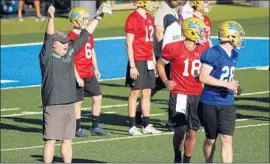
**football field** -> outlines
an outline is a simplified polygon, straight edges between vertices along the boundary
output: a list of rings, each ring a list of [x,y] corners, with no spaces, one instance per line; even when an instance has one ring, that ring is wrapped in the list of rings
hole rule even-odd
[[[84,138],[74,138],[73,162],[78,163],[132,163],[171,163],[173,160],[172,133],[166,130],[165,125],[167,118],[167,101],[169,92],[165,89],[153,97],[151,107],[151,121],[153,125],[164,132],[158,135],[146,135],[138,137],[127,136],[128,127],[127,104],[129,89],[124,86],[124,79],[100,81],[103,96],[102,113],[100,122],[102,127],[106,128],[110,133],[108,137],[92,136]],[[34,56],[39,47],[27,49],[31,46],[27,46],[22,49],[11,47],[7,48],[1,47],[1,67],[1,79],[5,77],[24,82],[22,83],[1,83],[1,162],[18,163],[31,163],[42,162],[43,141],[42,136],[42,111],[40,95],[40,87],[28,87],[40,84],[40,77],[38,67],[38,60]],[[258,163],[269,162],[269,71],[252,68],[248,69],[240,69],[236,71],[235,79],[239,80],[243,92],[241,96],[236,97],[237,123],[233,141],[234,151],[234,162],[249,163]],[[248,37],[269,37],[269,9],[257,9],[246,7],[221,5],[223,6],[214,6],[209,16],[213,23],[213,35],[216,35],[217,25],[224,20],[233,19],[242,23]],[[27,19],[21,25],[27,28],[17,30],[13,29],[20,24],[14,20],[1,22],[1,44],[11,44],[37,42],[41,42],[43,33],[38,30],[41,23],[35,22],[31,19]],[[115,61],[99,53],[104,53],[101,49],[109,51],[115,51],[114,55],[124,56],[124,46],[115,41],[111,41],[107,43],[100,43],[96,48],[100,67],[105,79],[122,77],[125,72],[126,58],[120,58]],[[265,66],[269,66],[269,39],[264,39],[257,38],[257,43],[247,42],[248,49],[244,53],[239,68]],[[123,25],[129,11],[116,13],[104,19],[94,35],[98,38],[103,37],[124,36]],[[204,162],[202,147],[205,132],[199,131],[197,138],[197,144],[191,162]],[[87,97],[83,106],[82,118],[83,127],[87,129],[91,128],[91,100]],[[70,28],[65,18],[56,18],[57,30],[66,31]],[[54,162],[62,162],[61,156],[59,152],[59,145],[56,146]],[[218,139],[215,162],[220,162],[220,143]],[[114,66],[108,67],[106,59]],[[15,63],[10,63],[8,58],[12,58]],[[16,55],[20,55],[20,60],[16,59]],[[117,70],[117,72],[110,72],[106,70]],[[9,89],[7,87],[22,87]],[[111,50],[109,46],[116,46]],[[9,57],[6,52],[10,53]]]

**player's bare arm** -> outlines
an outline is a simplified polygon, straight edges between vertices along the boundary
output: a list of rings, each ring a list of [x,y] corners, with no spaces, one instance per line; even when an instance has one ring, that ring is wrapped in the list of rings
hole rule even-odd
[[[48,14],[49,20],[47,25],[46,32],[47,34],[52,35],[54,34],[54,18],[55,8],[52,6],[50,6],[48,10]]]
[[[74,65],[75,77],[79,87],[83,87],[84,85],[84,80],[80,77],[75,65],[75,62]]]
[[[163,40],[164,34],[164,28],[162,26],[156,25],[155,28],[155,35],[158,42],[161,42]]]
[[[95,75],[97,79],[100,79],[101,75],[99,71],[97,62],[97,58],[94,47],[92,50],[92,63],[93,61]]]
[[[133,48],[134,34],[128,33],[126,35],[126,47],[129,61],[130,69],[130,77],[134,80],[136,80],[139,75],[139,73],[136,67],[134,60]]]
[[[157,62],[157,69],[158,75],[159,75],[161,79],[169,90],[172,90],[176,84],[174,81],[170,80],[168,80],[168,78],[166,74],[165,67],[166,64],[162,58],[160,58]]]
[[[212,70],[213,69],[208,67],[210,66],[203,64],[201,70],[199,77],[199,79],[202,83],[207,84],[212,86],[223,87],[230,89],[235,93],[237,94],[237,90],[239,85],[237,81],[226,82],[226,81],[219,80],[211,76],[210,74]]]

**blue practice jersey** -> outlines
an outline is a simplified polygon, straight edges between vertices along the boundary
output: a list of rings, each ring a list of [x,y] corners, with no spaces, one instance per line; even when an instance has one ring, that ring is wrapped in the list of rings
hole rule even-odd
[[[234,71],[236,67],[237,58],[238,56],[236,51],[234,50],[232,51],[231,58],[220,45],[217,45],[213,47],[208,49],[207,49],[201,57],[201,63],[209,66],[213,68],[210,74],[213,77],[220,80],[227,81],[232,81],[234,76]],[[201,100],[203,103],[210,105],[233,105],[234,103],[234,94],[232,90],[222,87],[218,87],[207,85],[205,85],[205,86],[202,93]]]

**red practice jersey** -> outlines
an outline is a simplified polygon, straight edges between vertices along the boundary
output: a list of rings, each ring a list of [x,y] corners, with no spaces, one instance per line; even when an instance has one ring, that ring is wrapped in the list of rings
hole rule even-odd
[[[147,14],[147,18],[145,20],[135,9],[135,11],[131,13],[127,19],[125,26],[125,32],[128,33],[134,34],[133,48],[134,60],[137,61],[142,61],[153,60],[153,40],[154,26],[152,16],[149,14]]]
[[[205,39],[208,41],[204,44],[208,45],[209,48],[210,46],[209,39],[211,35],[212,24],[209,18],[210,17],[208,17],[204,15],[204,20],[203,20],[205,24],[207,27],[205,37]],[[194,15],[192,16],[196,17],[198,16]]]
[[[195,49],[191,51],[187,48],[184,42],[185,41],[180,41],[172,43],[166,45],[163,50],[162,54],[162,58],[170,62],[170,67],[171,73],[170,77],[176,84],[176,85],[171,92],[175,94],[196,95],[200,95],[202,91],[202,86],[201,82],[198,81],[198,77],[201,66],[200,57],[205,50],[207,49],[207,45],[197,45]]]
[[[74,62],[78,73],[81,78],[88,78],[93,76],[94,75],[93,68],[92,55],[92,51],[94,47],[94,42],[92,34],[88,39],[85,45],[82,47],[80,49],[76,54],[74,57]],[[75,40],[79,35],[72,31],[68,33],[68,36],[70,40]]]

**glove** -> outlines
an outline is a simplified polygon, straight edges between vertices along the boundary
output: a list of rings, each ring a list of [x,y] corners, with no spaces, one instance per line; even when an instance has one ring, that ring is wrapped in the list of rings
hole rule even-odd
[[[237,93],[238,97],[240,94],[241,96],[242,90],[240,87],[240,85],[237,89]]]
[[[102,3],[98,9],[96,14],[95,19],[100,20],[103,18],[105,13],[108,14],[112,14],[112,8],[110,4],[108,3],[104,3],[106,2]]]

